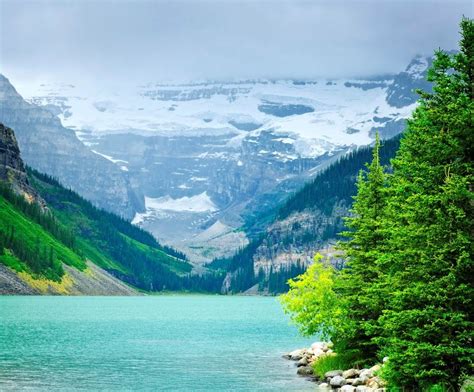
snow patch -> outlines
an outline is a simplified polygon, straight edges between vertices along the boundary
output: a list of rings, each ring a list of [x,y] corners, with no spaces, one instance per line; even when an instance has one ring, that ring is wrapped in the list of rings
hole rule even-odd
[[[206,192],[190,197],[185,196],[181,198],[173,199],[172,197],[168,196],[156,198],[145,197],[145,205],[147,210],[160,210],[180,212],[214,212],[218,210],[216,206]]]

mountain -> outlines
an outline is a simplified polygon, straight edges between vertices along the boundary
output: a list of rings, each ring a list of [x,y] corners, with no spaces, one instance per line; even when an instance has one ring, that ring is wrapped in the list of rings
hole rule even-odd
[[[128,218],[134,217],[135,211],[141,206],[140,200],[135,197],[127,177],[116,165],[92,152],[78,139],[73,131],[62,126],[60,120],[48,110],[26,102],[4,76],[0,74],[0,122],[15,130],[16,135],[24,159],[29,166],[58,178],[64,185],[76,191],[99,207],[109,210]]]
[[[137,293],[130,286],[149,291],[194,289],[207,291],[213,284],[219,287],[222,281],[221,274],[210,274],[205,277],[190,274],[192,268],[183,255],[173,249],[161,246],[150,234],[118,216],[97,208],[74,192],[61,186],[55,179],[31,169],[25,169],[13,131],[0,123],[0,265],[0,292],[7,293],[104,294],[122,295]]]
[[[270,222],[266,230],[231,258],[214,260],[210,265],[211,268],[228,271],[222,288],[222,292],[239,292],[251,289],[263,292],[276,293],[286,291],[286,280],[302,272],[312,261],[315,254],[319,252],[328,254],[336,265],[339,261],[333,247],[337,237],[344,227],[344,217],[348,216],[352,201],[352,196],[356,194],[356,180],[359,172],[371,158],[373,150],[369,147],[360,147],[344,156],[321,172],[310,182],[290,197],[278,208],[260,219]],[[384,141],[380,151],[381,164],[387,165],[398,149],[400,136]]]
[[[217,257],[227,257],[246,244],[266,227],[261,219],[326,167],[354,148],[370,144],[377,129],[385,140],[404,130],[405,120],[416,105],[411,89],[424,86],[424,78],[431,59],[418,56],[400,74],[371,77],[364,80],[343,79],[337,80],[259,80],[220,82],[208,81],[179,84],[150,83],[134,86],[123,83],[112,88],[83,86],[79,83],[31,85],[20,87],[29,103],[48,111],[76,134],[95,156],[107,160],[128,179],[130,192],[137,197],[133,222],[148,230],[160,241],[183,251],[194,263],[205,263]]]

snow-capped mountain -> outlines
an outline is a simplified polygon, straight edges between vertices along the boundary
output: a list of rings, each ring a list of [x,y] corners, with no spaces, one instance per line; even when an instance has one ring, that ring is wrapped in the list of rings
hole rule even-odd
[[[265,80],[230,82],[206,82],[179,84],[147,83],[139,86],[121,85],[109,89],[89,88],[78,83],[16,86],[30,103],[42,106],[60,118],[63,125],[74,130],[79,138],[95,153],[109,160],[126,173],[134,192],[142,195],[145,209],[136,213],[134,222],[148,228],[160,239],[187,252],[197,260],[207,260],[215,256],[230,253],[247,242],[244,232],[237,230],[261,208],[271,208],[322,168],[350,149],[371,143],[377,129],[386,139],[404,130],[404,121],[415,107],[414,88],[429,88],[425,81],[426,70],[432,60],[417,56],[404,71],[397,75],[370,78],[366,80]]]

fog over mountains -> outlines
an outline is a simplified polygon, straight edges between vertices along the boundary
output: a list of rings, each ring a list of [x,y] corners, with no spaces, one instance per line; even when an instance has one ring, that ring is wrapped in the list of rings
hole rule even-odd
[[[386,139],[404,130],[404,120],[413,110],[416,97],[415,88],[427,88],[424,78],[430,59],[418,56],[400,74],[376,76],[362,80],[263,80],[231,82],[198,82],[170,85],[152,82],[131,88],[125,85],[105,91],[98,83],[94,90],[68,81],[64,83],[31,85],[22,91],[24,102],[4,78],[1,85],[2,121],[16,130],[27,163],[56,177],[98,205],[119,213],[152,232],[159,240],[183,250],[196,262],[207,261],[217,256],[228,255],[247,243],[247,236],[240,228],[260,210],[273,208],[320,170],[349,150],[372,142],[376,129]],[[38,126],[52,134],[48,144],[44,136],[32,138]]]

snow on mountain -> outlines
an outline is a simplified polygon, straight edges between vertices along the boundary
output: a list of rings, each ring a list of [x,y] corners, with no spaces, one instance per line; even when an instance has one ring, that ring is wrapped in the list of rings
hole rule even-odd
[[[194,196],[177,198],[175,199],[169,196],[154,198],[145,196],[145,206],[146,212],[142,213],[137,213],[132,221],[133,224],[137,224],[141,223],[148,218],[153,216],[157,212],[163,211],[174,212],[189,212],[193,213],[212,212],[217,211],[217,208],[205,191],[202,193]]]
[[[379,125],[374,118],[397,119],[406,117],[414,107],[393,108],[386,101],[386,91],[392,80],[371,81],[355,80],[320,80],[297,82],[291,80],[218,83],[173,85],[149,84],[131,88],[125,85],[110,91],[94,91],[76,84],[53,84],[33,86],[22,92],[31,102],[44,106],[58,115],[64,125],[75,130],[80,138],[87,142],[91,133],[96,136],[102,134],[128,132],[149,135],[186,135],[223,134],[231,132],[238,134],[257,134],[262,130],[270,129],[276,133],[290,134],[305,140],[298,152],[303,157],[324,153],[332,145],[364,145],[371,142],[370,132],[372,128]],[[423,63],[411,67],[410,72],[415,73],[422,69]],[[319,148],[307,148],[308,143]]]

